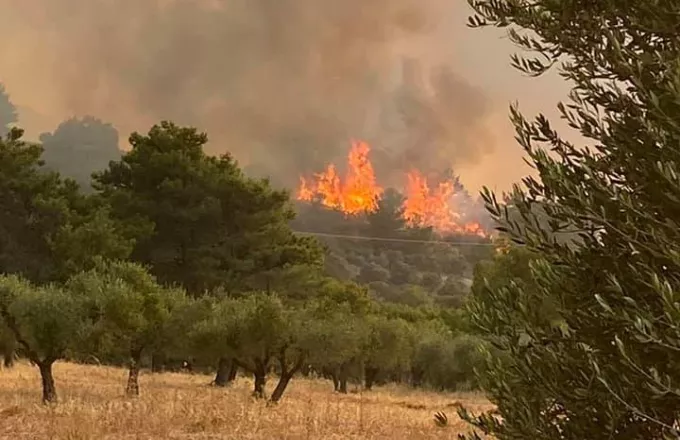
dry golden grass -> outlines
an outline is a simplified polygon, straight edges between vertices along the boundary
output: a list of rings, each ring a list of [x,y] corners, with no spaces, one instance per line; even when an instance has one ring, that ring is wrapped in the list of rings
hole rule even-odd
[[[287,439],[454,439],[465,426],[455,415],[454,402],[461,402],[477,412],[490,407],[481,396],[471,394],[437,394],[391,386],[368,392],[341,395],[333,393],[329,381],[294,379],[280,404],[272,407],[250,398],[251,383],[243,377],[229,389],[216,389],[207,385],[212,378],[201,375],[177,374],[141,375],[142,396],[133,400],[122,395],[127,373],[122,369],[58,363],[53,369],[61,403],[52,407],[42,406],[38,369],[26,364],[19,364],[14,369],[0,371],[0,439],[98,439]],[[437,411],[444,411],[449,416],[449,426],[442,428],[435,426],[432,415]]]

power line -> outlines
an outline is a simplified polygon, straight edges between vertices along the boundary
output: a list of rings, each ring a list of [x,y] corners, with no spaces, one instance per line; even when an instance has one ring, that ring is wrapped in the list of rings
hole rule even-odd
[[[292,231],[295,233],[301,235],[345,239],[354,240],[391,242],[414,243],[436,244],[440,244],[454,246],[472,246],[493,247],[496,245],[492,243],[466,242],[458,242],[439,240],[428,240],[410,239],[392,238],[369,236],[359,236],[338,234],[304,231]]]

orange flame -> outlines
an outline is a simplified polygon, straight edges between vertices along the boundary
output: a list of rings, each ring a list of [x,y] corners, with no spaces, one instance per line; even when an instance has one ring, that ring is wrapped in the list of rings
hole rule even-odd
[[[409,226],[416,227],[431,227],[438,232],[451,233],[462,233],[486,236],[480,224],[476,222],[463,223],[462,215],[456,209],[452,202],[455,191],[453,183],[449,181],[441,182],[434,188],[430,188],[426,179],[420,171],[413,170],[407,174],[407,182],[405,193],[404,211],[403,216]]]
[[[377,183],[373,167],[368,157],[370,148],[366,142],[353,142],[348,157],[348,168],[345,178],[341,179],[333,164],[329,164],[324,172],[315,175],[314,179],[300,178],[297,200],[308,201],[317,200],[328,208],[339,210],[348,215],[357,215],[361,213],[376,212],[383,189]],[[424,175],[418,169],[407,173],[407,181],[404,191],[403,218],[410,227],[431,227],[439,233],[460,233],[486,236],[479,222],[463,222],[461,214],[456,210],[454,205],[455,188],[453,182],[447,181],[438,183],[436,187],[430,188]]]
[[[310,201],[317,197],[324,206],[341,211],[348,215],[354,215],[364,212],[375,212],[378,208],[378,202],[384,189],[377,185],[373,167],[368,158],[370,148],[366,142],[353,141],[348,157],[348,168],[344,181],[340,178],[333,164],[328,165],[325,171],[315,175],[315,181],[311,182],[302,177],[300,181],[300,187],[298,191],[298,200]]]

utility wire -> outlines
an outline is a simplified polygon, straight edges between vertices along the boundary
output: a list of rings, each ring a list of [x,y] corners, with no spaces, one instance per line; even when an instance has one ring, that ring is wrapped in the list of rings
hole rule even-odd
[[[373,241],[390,242],[413,243],[440,244],[454,246],[473,246],[492,247],[497,246],[493,243],[465,242],[459,242],[439,240],[431,240],[409,239],[363,236],[359,236],[338,234],[304,231],[292,231],[295,233],[301,235],[345,239],[354,240]]]

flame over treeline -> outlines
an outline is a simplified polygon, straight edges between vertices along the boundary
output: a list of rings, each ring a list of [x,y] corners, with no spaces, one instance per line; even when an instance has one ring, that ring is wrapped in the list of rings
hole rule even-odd
[[[349,216],[354,216],[377,211],[384,189],[378,184],[374,169],[368,157],[371,148],[365,141],[353,141],[348,157],[347,170],[342,179],[334,164],[329,164],[323,172],[315,174],[313,178],[300,177],[300,184],[297,195],[298,200],[310,202],[316,200],[328,208],[340,211]],[[423,173],[418,170],[410,170],[405,177],[405,184],[403,189],[404,201],[402,207],[402,216],[409,227],[431,227],[440,234],[463,233],[473,235],[486,236],[485,232],[478,222],[465,221],[461,205],[456,203],[456,188],[454,182],[450,180],[442,181],[431,187]]]

